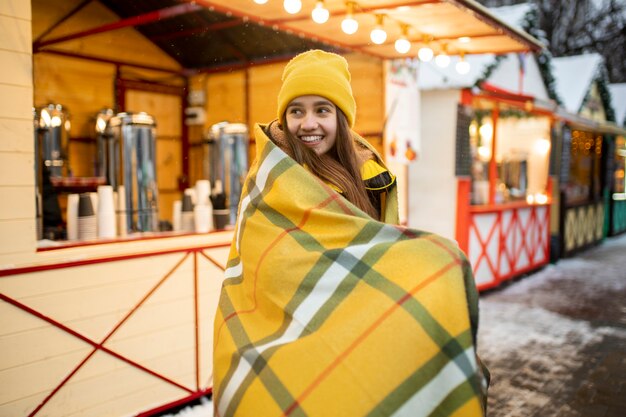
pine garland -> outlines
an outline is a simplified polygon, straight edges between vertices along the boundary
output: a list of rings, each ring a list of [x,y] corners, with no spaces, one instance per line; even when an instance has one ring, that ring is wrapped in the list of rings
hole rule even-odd
[[[616,122],[616,117],[614,109],[611,100],[611,96],[608,87],[608,76],[605,65],[603,65],[600,71],[600,73],[596,79],[601,100],[604,107],[606,119],[607,121]]]
[[[556,91],[556,80],[553,75],[552,62],[552,55],[547,49],[533,54],[536,59],[542,78],[546,85],[548,92],[548,96],[558,104],[563,105],[562,101]],[[522,29],[545,44],[548,44],[545,34],[538,26],[538,13],[536,7],[533,6],[524,16],[521,25]],[[503,59],[507,56],[499,54],[492,63],[486,67],[482,74],[475,83],[473,87],[479,87],[482,82],[487,80],[498,67]]]
[[[484,81],[486,81],[500,64],[500,62],[507,56],[505,55],[497,55],[492,63],[487,66],[484,70],[482,75],[478,78],[474,84],[474,87],[480,87],[480,84]]]
[[[563,103],[556,90],[556,80],[553,75],[552,60],[553,57],[551,53],[548,49],[544,49],[539,52],[533,54],[535,57],[542,77],[546,85],[549,97],[557,103],[557,104],[562,105]],[[522,29],[546,45],[549,44],[544,31],[539,28],[538,23],[538,12],[536,7],[531,7],[524,17],[522,24]]]
[[[597,70],[593,82],[597,83],[598,91],[605,113],[605,117],[607,121],[616,122],[616,117],[608,87],[608,74],[605,66],[601,65]],[[591,96],[590,93],[591,89],[589,89],[581,104],[581,108],[586,105]]]

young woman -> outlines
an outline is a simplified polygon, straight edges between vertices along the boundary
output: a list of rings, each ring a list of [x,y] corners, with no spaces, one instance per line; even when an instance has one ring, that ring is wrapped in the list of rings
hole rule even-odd
[[[255,125],[256,155],[245,182],[214,325],[213,390],[216,417],[243,416],[361,416],[422,415],[483,417],[485,381],[474,349],[477,329],[477,297],[470,266],[456,244],[438,236],[398,226],[395,180],[373,148],[352,131],[356,111],[346,59],[334,54],[316,50],[298,55],[286,65],[278,98],[277,120],[265,125]]]

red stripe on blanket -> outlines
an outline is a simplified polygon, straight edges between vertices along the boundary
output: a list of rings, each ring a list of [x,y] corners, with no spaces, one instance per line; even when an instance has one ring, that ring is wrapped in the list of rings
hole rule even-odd
[[[257,307],[257,292],[256,294],[258,274],[260,267],[270,250],[274,248],[278,243],[281,240],[291,232],[302,228],[307,222],[312,211],[316,209],[320,209],[325,207],[334,201],[338,202],[343,199],[340,195],[334,192],[328,198],[316,206],[306,210],[299,224],[292,228],[286,229],[277,236],[274,241],[270,243],[261,256],[257,265],[254,276],[253,295],[253,306],[249,309],[236,311],[225,317],[219,327],[214,345],[218,345],[223,326],[232,318],[241,314],[247,314],[256,311]]]
[[[321,373],[284,412],[282,416],[288,416],[293,412],[298,404],[302,403],[339,364],[354,350],[395,311],[412,296],[427,286],[434,282],[453,267],[459,265],[459,260],[455,259],[444,267],[416,286],[387,310],[367,329],[351,344],[330,364]]]

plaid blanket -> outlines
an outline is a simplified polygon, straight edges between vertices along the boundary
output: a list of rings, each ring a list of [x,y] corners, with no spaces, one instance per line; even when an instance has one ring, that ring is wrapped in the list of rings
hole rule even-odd
[[[266,137],[261,128],[256,126],[257,157],[246,179],[214,328],[214,400],[216,416],[481,416],[484,384],[475,353],[475,342],[477,300],[468,262],[454,244],[438,236],[372,220],[290,158]]]

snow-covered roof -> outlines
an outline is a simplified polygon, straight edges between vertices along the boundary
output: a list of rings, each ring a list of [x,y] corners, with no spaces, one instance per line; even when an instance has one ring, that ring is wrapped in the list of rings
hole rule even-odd
[[[600,67],[603,63],[602,55],[595,53],[586,54],[566,57],[553,58],[552,61],[553,74],[555,78],[555,86],[557,94],[561,99],[566,110],[575,114],[579,112],[586,96],[593,81],[596,77]]]
[[[522,24],[527,13],[531,11],[535,7],[530,3],[522,3],[515,5],[498,7],[494,8],[489,8],[489,11],[509,25],[518,29],[523,30]]]
[[[424,90],[445,89],[458,89],[470,87],[474,85],[476,81],[483,77],[487,67],[495,62],[495,54],[482,54],[480,55],[469,55],[464,58],[470,65],[470,73],[462,75],[456,72],[455,65],[460,58],[452,58],[450,64],[445,68],[441,68],[436,65],[434,60],[426,63],[420,63],[418,83],[420,89]],[[521,30],[525,15],[535,6],[529,3],[523,3],[515,5],[493,8],[489,8],[489,11],[507,24]]]
[[[448,89],[460,89],[473,86],[484,74],[487,67],[495,61],[495,54],[482,54],[480,55],[469,55],[464,58],[470,65],[470,71],[466,74],[460,74],[456,71],[455,66],[459,59],[458,57],[452,57],[449,65],[445,68],[441,68],[435,64],[434,60],[429,62],[419,62],[419,68],[418,85],[421,90]]]
[[[609,84],[608,88],[610,92],[612,105],[615,112],[616,120],[616,124],[621,126],[626,127],[626,83],[619,83],[617,84]]]

